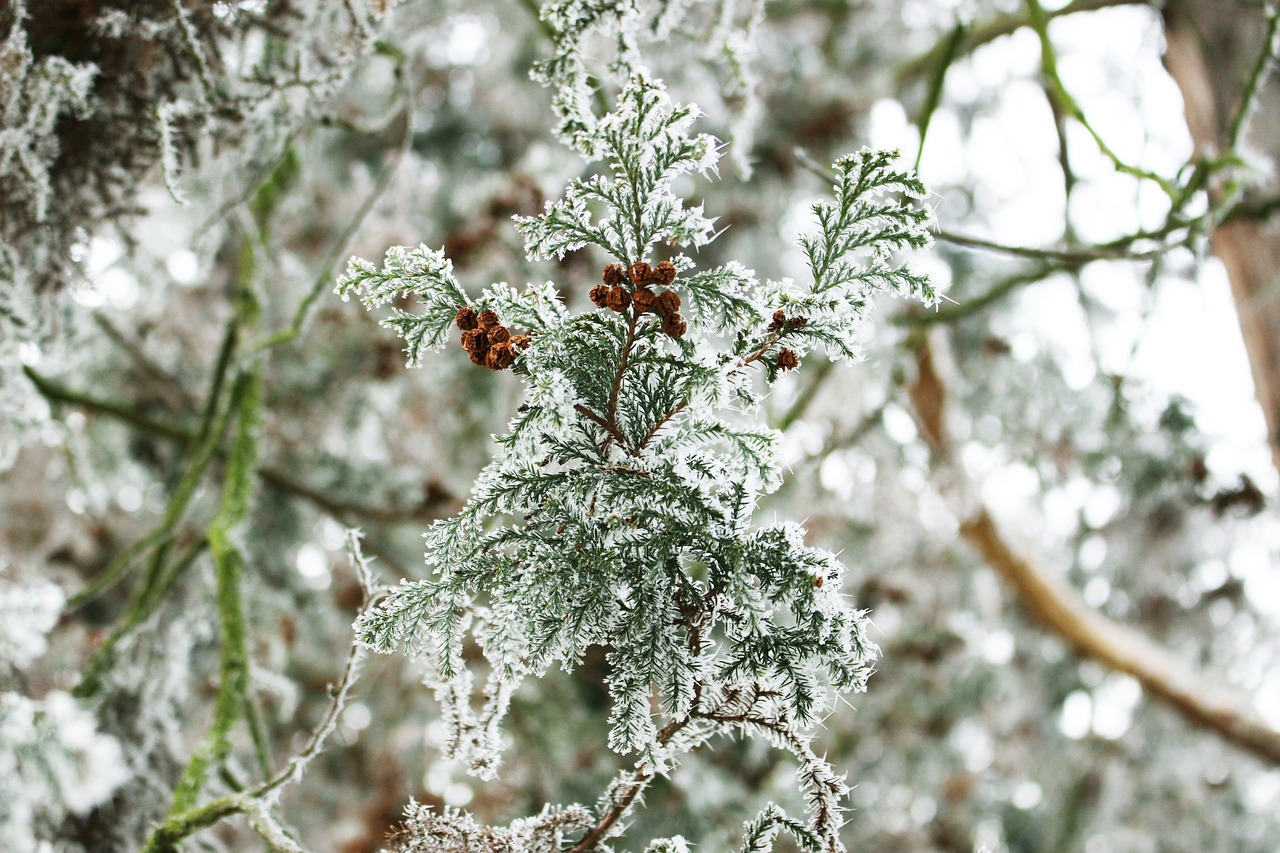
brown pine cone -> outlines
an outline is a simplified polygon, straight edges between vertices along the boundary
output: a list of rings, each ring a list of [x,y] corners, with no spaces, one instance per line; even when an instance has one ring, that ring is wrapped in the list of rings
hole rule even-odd
[[[794,330],[800,329],[806,326],[808,322],[807,318],[802,316],[796,316],[790,320],[790,328]]]
[[[657,296],[650,290],[646,288],[640,288],[635,293],[633,297],[633,301],[639,314],[643,314],[653,310],[657,300]]]
[[[486,365],[487,350],[473,350],[469,352],[469,357],[472,363],[477,365],[484,366]]]
[[[612,287],[620,285],[624,282],[626,275],[621,265],[616,263],[608,264],[604,269],[602,277],[605,285]]]
[[[657,297],[656,304],[656,311],[665,318],[678,315],[681,305],[681,301],[679,295],[672,291],[665,291]]]
[[[504,326],[500,326],[489,331],[488,335],[489,343],[494,344],[508,342],[511,338],[510,332],[508,328]]]
[[[773,315],[772,320],[768,328],[771,330],[780,330],[786,322],[785,312],[781,310],[777,310]]]
[[[465,306],[459,309],[455,317],[455,322],[458,328],[464,331],[475,329],[477,326],[477,315],[473,308]]]
[[[677,313],[665,318],[662,327],[662,331],[671,337],[677,339],[683,337],[687,330],[687,325],[682,316]]]
[[[487,309],[478,314],[478,325],[480,329],[488,331],[501,325],[498,315],[495,311]]]
[[[661,261],[657,265],[654,271],[654,276],[656,283],[665,286],[669,286],[675,279],[677,275],[677,270],[674,264],[669,261]]]
[[[493,345],[485,355],[485,366],[495,370],[502,370],[511,366],[515,359],[516,353],[509,343],[504,342]]]
[[[600,284],[594,286],[589,293],[589,297],[596,306],[601,307],[606,306],[611,287],[604,284]]]
[[[523,334],[512,336],[509,342],[513,349],[520,351],[528,349],[531,344],[531,339],[529,335]]]
[[[789,349],[782,349],[777,356],[777,366],[783,371],[795,369],[799,364],[799,359],[797,354],[793,351]]]
[[[649,264],[645,262],[636,262],[627,270],[627,274],[633,284],[639,286],[650,283],[650,278],[652,274],[652,270]]]
[[[610,289],[607,298],[607,306],[611,309],[617,312],[623,312],[631,305],[631,295],[624,287],[618,286]]]
[[[479,351],[482,355],[489,345],[489,337],[485,331],[478,329],[473,329],[463,332],[461,339],[462,347],[469,352],[474,353]]]

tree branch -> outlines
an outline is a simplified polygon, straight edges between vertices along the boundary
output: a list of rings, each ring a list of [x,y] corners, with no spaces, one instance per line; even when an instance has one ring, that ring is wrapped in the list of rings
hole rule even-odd
[[[980,47],[1032,24],[1030,15],[1024,10],[998,16],[985,23],[974,25],[968,29],[957,48],[950,48],[960,55],[970,53]],[[937,67],[949,49],[950,34],[941,38],[933,47],[903,64],[896,71],[897,82],[902,85],[913,82]],[[1066,15],[1096,11],[1107,8],[1130,5],[1148,5],[1144,0],[1075,0],[1062,8],[1047,12],[1049,20]]]
[[[1080,654],[1136,679],[1146,692],[1168,705],[1190,722],[1215,732],[1225,739],[1272,764],[1280,766],[1280,733],[1254,714],[1244,699],[1211,684],[1180,660],[1138,631],[1113,621],[1088,606],[1060,576],[1019,553],[1008,543],[986,506],[973,496],[976,491],[952,458],[951,439],[945,424],[946,387],[936,365],[928,336],[922,336],[917,351],[917,376],[909,391],[921,425],[933,451],[935,472],[944,492],[948,492],[960,517],[960,534],[1015,591],[1024,607],[1048,629],[1060,636]]]
[[[312,731],[307,743],[282,769],[269,779],[245,791],[220,797],[208,803],[168,816],[152,833],[144,845],[143,853],[171,850],[181,840],[230,816],[241,814],[248,816],[255,830],[269,842],[275,841],[274,831],[280,827],[270,815],[284,787],[299,780],[307,764],[319,754],[335,728],[368,653],[353,641],[338,682],[330,688],[330,702],[320,722]],[[377,594],[371,573],[361,551],[359,533],[348,530],[348,548],[363,594],[360,611],[366,610]]]
[[[456,497],[446,494],[413,508],[378,507],[333,497],[296,479],[279,469],[261,465],[255,472],[263,481],[275,489],[303,499],[347,524],[352,516],[377,524],[391,524],[435,521],[440,515],[437,509],[440,505],[456,502]],[[194,444],[198,440],[195,432],[150,417],[124,404],[76,391],[24,366],[24,371],[35,387],[47,400],[74,406],[111,417],[150,433],[188,445]],[[221,450],[215,455],[226,456]]]
[[[647,762],[642,761],[631,775],[630,779],[623,782],[627,787],[624,793],[613,800],[612,807],[603,814],[595,826],[581,839],[570,848],[566,853],[586,853],[593,850],[606,836],[611,827],[624,817],[636,800],[654,778],[654,772]],[[693,720],[692,714],[680,720],[671,722],[658,733],[657,740],[660,745],[664,745]]]
[[[595,412],[583,404],[579,403],[574,406],[575,410],[602,428],[612,440],[617,441],[620,447],[632,455],[636,455],[629,447],[626,437],[614,423]]]

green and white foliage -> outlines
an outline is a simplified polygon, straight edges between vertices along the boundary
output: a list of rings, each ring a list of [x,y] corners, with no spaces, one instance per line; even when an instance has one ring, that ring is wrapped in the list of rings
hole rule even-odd
[[[755,33],[764,18],[764,1],[755,0],[741,5],[723,0],[551,0],[540,7],[540,18],[552,39],[553,55],[534,64],[532,78],[554,90],[553,104],[558,120],[556,132],[567,144],[578,144],[595,133],[598,102],[596,95],[602,82],[624,83],[644,67],[640,58],[672,52],[703,60],[707,66],[724,70],[719,89],[731,116],[729,139],[737,166],[745,175],[750,173],[748,154],[760,112],[756,76],[752,69]],[[605,55],[609,61],[597,64],[591,58]]]
[[[591,825],[592,817],[589,811],[579,806],[564,808],[546,807],[539,815],[514,821],[510,827],[495,828],[479,824],[466,812],[449,808],[437,813],[430,807],[411,801],[406,809],[404,826],[394,840],[396,853],[471,853],[478,850],[498,850],[516,853],[539,850],[560,850],[568,835],[581,832]]]
[[[90,92],[97,69],[89,63],[72,63],[59,56],[46,56],[37,60],[30,49],[25,29],[21,25],[26,5],[19,0],[11,13],[14,18],[7,35],[0,43],[0,185],[8,197],[5,206],[22,204],[32,223],[43,223],[47,216],[53,190],[50,184],[49,170],[59,150],[55,124],[65,114],[82,118],[88,111]],[[0,273],[12,280],[24,265],[19,263],[15,248],[5,239],[7,228],[0,232]]]
[[[611,173],[570,182],[561,201],[548,203],[545,213],[537,217],[519,218],[517,227],[525,239],[526,249],[531,258],[563,258],[565,254],[593,244],[619,260],[647,258],[656,243],[700,246],[712,239],[713,222],[704,217],[702,207],[684,208],[683,200],[672,191],[674,180],[693,171],[704,176],[714,168],[718,159],[716,140],[705,133],[691,137],[687,131],[700,112],[694,105],[672,105],[663,87],[640,70],[622,95],[622,108],[603,117],[590,131],[575,138],[574,147],[589,161],[607,159]],[[608,211],[604,217],[594,222],[592,207]]]
[[[409,366],[418,366],[424,349],[434,351],[443,347],[457,310],[467,301],[465,295],[453,274],[453,263],[442,253],[420,246],[412,250],[402,247],[393,247],[386,252],[381,270],[363,259],[352,258],[348,271],[339,281],[338,291],[345,302],[353,290],[359,291],[365,307],[372,308],[402,296],[417,295],[424,308],[421,314],[410,314],[399,309],[393,309],[393,317],[383,324],[394,329],[406,340]]]
[[[59,357],[76,345],[57,294],[84,281],[90,240],[124,228],[143,211],[139,192],[157,165],[172,198],[186,202],[181,183],[202,181],[236,205],[278,158],[292,133],[310,123],[373,48],[373,29],[390,3],[359,0],[326,0],[303,7],[285,3],[186,3],[176,0],[142,3],[112,0],[79,6],[18,0],[0,6],[0,468],[7,467],[20,435],[47,416],[19,369],[37,353]]]
[[[697,272],[692,258],[675,253],[673,290],[689,299],[693,331],[671,337],[656,316],[631,309],[568,313],[552,284],[517,292],[501,283],[471,304],[529,329],[532,343],[514,364],[529,386],[525,398],[463,511],[426,532],[427,579],[405,581],[355,624],[359,640],[380,653],[402,649],[423,659],[451,730],[447,749],[483,778],[497,772],[501,723],[515,687],[556,665],[573,669],[593,645],[607,649],[611,747],[638,760],[601,801],[594,830],[578,842],[602,843],[654,775],[669,771],[677,757],[717,734],[741,730],[795,755],[810,814],[802,822],[771,807],[747,829],[747,849],[765,849],[778,828],[789,829],[805,850],[837,851],[844,780],[809,748],[812,730],[839,693],[864,690],[877,649],[865,636],[865,618],[840,594],[843,567],[834,554],[806,545],[804,529],[789,523],[753,525],[755,501],[779,486],[778,434],[743,417],[753,403],[788,358],[818,342],[840,358],[854,355],[854,332],[875,293],[890,291],[932,300],[929,284],[892,261],[894,251],[926,245],[929,212],[917,203],[924,189],[886,153],[863,152],[840,161],[834,201],[816,206],[819,231],[804,243],[815,273],[812,283],[762,282],[738,263]],[[624,268],[714,238],[714,222],[675,193],[677,177],[713,171],[719,151],[714,138],[689,133],[697,108],[673,103],[661,84],[639,70],[619,96],[617,108],[574,139],[578,151],[606,162],[608,171],[572,183],[541,215],[516,221],[531,259],[595,246]],[[398,312],[386,323],[405,335],[411,360],[444,342],[454,313],[468,303],[442,252],[392,249],[381,271],[356,258],[338,286],[373,305],[412,292],[426,308],[414,318]],[[434,815],[413,811],[408,832],[419,838],[466,838],[478,832],[457,814]],[[485,835],[481,849],[557,850],[556,832],[528,833],[513,826],[501,838],[530,838],[521,845]],[[475,674],[464,653],[474,640],[488,663],[481,708],[472,707]]]
[[[26,669],[48,649],[46,639],[62,612],[65,599],[60,588],[42,580],[23,586],[0,579],[0,849],[14,853],[34,853],[47,848],[48,831],[69,814],[83,815],[107,799],[129,775],[117,740],[99,732],[93,714],[65,692],[55,690],[38,699],[25,695],[15,674]]]
[[[81,278],[86,241],[106,225],[122,225],[138,213],[137,186],[157,163],[173,198],[183,200],[178,181],[199,160],[209,161],[239,142],[225,190],[230,198],[246,190],[244,178],[279,156],[282,142],[338,90],[373,47],[373,30],[389,3],[358,0],[326,0],[298,9],[289,4],[247,3],[186,4],[178,0],[144,3],[109,0],[69,11],[58,4],[17,0],[0,11],[0,277],[6,285],[28,281],[36,290],[61,289]]]

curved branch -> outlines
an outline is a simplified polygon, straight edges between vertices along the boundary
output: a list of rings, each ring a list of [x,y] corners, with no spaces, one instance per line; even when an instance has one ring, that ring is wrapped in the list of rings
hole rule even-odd
[[[570,848],[566,853],[585,853],[597,849],[598,844],[607,837],[611,828],[627,814],[655,777],[655,772],[648,762],[641,761],[629,777],[624,776],[616,782],[615,794],[608,809],[603,812],[598,821],[587,834]],[[672,721],[658,733],[657,742],[661,745],[667,744],[676,734],[693,720],[693,716],[687,716],[680,720]]]
[[[985,506],[971,494],[975,491],[952,459],[950,437],[945,424],[946,389],[927,336],[922,336],[917,351],[917,376],[909,391],[923,431],[932,446],[935,469],[958,510],[961,535],[1015,591],[1024,607],[1048,629],[1062,638],[1081,655],[1134,678],[1149,693],[1193,723],[1203,727],[1272,764],[1280,766],[1280,733],[1255,714],[1244,698],[1211,683],[1164,648],[1134,629],[1113,621],[1092,608],[1060,576],[1014,550]]]
[[[969,53],[984,45],[1032,24],[1031,17],[1025,9],[998,16],[987,22],[970,26],[955,51],[960,55]],[[943,36],[933,47],[909,60],[897,69],[896,76],[898,84],[906,84],[921,78],[938,65],[940,60],[948,50],[949,37]],[[1067,15],[1095,11],[1106,8],[1130,5],[1148,5],[1147,0],[1075,0],[1060,9],[1048,11],[1047,15],[1050,20]]]

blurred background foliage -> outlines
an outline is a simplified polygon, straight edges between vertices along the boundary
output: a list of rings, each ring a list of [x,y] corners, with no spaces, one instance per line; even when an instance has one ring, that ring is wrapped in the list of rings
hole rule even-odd
[[[950,298],[935,314],[886,303],[875,315],[866,362],[834,368],[817,363],[779,384],[763,415],[787,431],[788,481],[763,509],[807,522],[812,542],[843,552],[849,594],[871,613],[884,654],[868,693],[827,720],[822,743],[854,787],[845,843],[857,850],[1273,851],[1280,835],[1280,585],[1275,454],[1280,334],[1274,226],[1275,10],[1258,4],[1178,0],[1159,5],[1081,0],[1062,6],[979,0],[779,0],[750,8],[727,2],[637,7],[642,26],[667,13],[680,21],[640,51],[677,99],[698,102],[737,164],[694,190],[727,233],[697,258],[702,266],[735,259],[772,278],[803,274],[793,239],[826,182],[818,165],[865,144],[899,146],[930,186],[942,234],[923,264]],[[132,10],[124,48],[166,58],[148,84],[84,22],[129,3],[48,1],[30,6],[32,54],[101,63],[92,115],[60,119],[48,219],[37,225],[9,182],[3,233],[17,260],[6,300],[29,313],[2,336],[5,470],[0,481],[0,544],[6,584],[52,579],[74,595],[163,522],[206,425],[239,291],[257,292],[261,331],[233,342],[237,354],[260,349],[265,387],[256,493],[244,535],[249,684],[244,721],[212,789],[235,790],[270,774],[317,724],[341,667],[361,593],[343,551],[345,527],[359,526],[382,582],[421,576],[421,529],[456,509],[519,401],[514,377],[474,369],[456,347],[409,371],[393,334],[330,292],[347,254],[376,258],[391,244],[444,246],[466,286],[556,279],[581,307],[604,259],[574,255],[559,263],[528,263],[509,218],[533,213],[583,166],[552,138],[551,94],[527,75],[553,48],[533,0],[405,2],[361,29],[342,16],[352,4],[193,3],[190,34],[142,36],[148,10]],[[130,779],[101,807],[43,828],[65,849],[132,850],[164,811],[217,693],[220,638],[213,562],[202,542],[221,500],[229,435],[160,546],[107,590],[65,614],[46,657],[16,687],[32,697],[75,685],[107,638],[125,624],[93,700],[100,728],[123,744]],[[557,673],[518,692],[500,781],[481,786],[438,758],[442,725],[409,660],[371,660],[331,743],[280,808],[308,850],[376,851],[411,797],[505,822],[554,802],[594,802],[620,764],[605,746],[604,652],[570,675]],[[651,789],[627,843],[681,832],[705,850],[725,850],[764,800],[794,801],[793,767],[759,743],[719,742]],[[1035,572],[1062,582],[1090,613],[1131,626],[1196,675],[1190,691],[1210,707],[1235,694],[1264,734],[1232,737],[1230,713],[1202,719],[1061,628],[964,521],[975,501],[990,509],[1003,543]],[[177,146],[180,164],[166,192],[155,106],[171,97],[197,104]],[[334,73],[324,86],[289,88],[283,59],[257,93],[253,76],[292,47]],[[257,838],[233,820],[197,835],[190,849],[255,849]],[[195,38],[219,92],[205,92],[188,56]],[[613,54],[610,39],[593,36],[583,50],[601,64]],[[157,576],[170,578],[157,600],[136,606]]]

